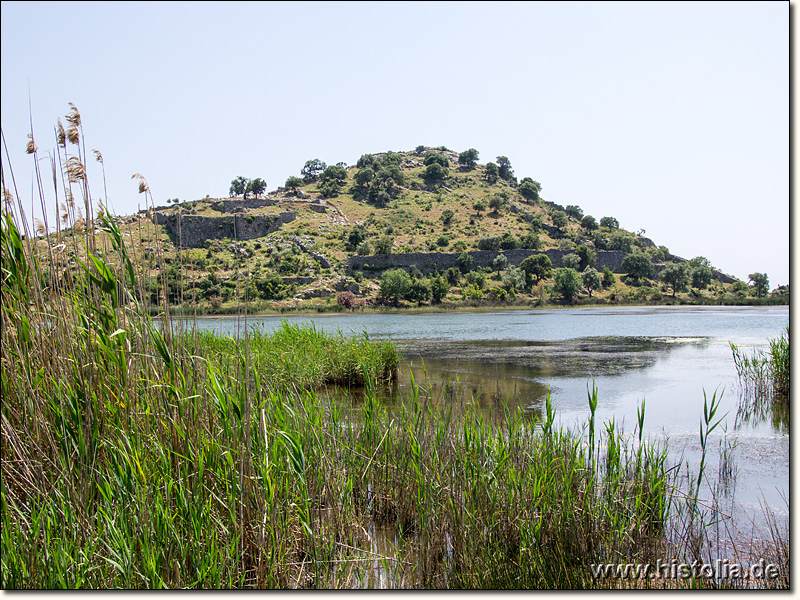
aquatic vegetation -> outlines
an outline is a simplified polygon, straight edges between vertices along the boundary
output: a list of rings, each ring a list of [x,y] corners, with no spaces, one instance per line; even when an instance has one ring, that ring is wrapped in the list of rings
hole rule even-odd
[[[790,355],[789,329],[787,325],[785,332],[775,339],[770,339],[768,350],[756,350],[750,355],[732,343],[730,344],[743,393],[737,416],[737,421],[746,422],[752,419],[759,420],[771,419],[775,428],[788,431],[789,427],[789,401]]]

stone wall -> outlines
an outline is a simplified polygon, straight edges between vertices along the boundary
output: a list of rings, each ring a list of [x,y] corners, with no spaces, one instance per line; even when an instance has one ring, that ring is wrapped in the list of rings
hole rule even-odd
[[[279,200],[274,198],[249,198],[245,201],[240,198],[230,198],[232,199],[219,200],[212,203],[211,208],[219,212],[226,213],[239,212],[243,210],[260,208],[277,204]]]
[[[182,247],[195,248],[203,247],[205,241],[209,239],[219,239],[226,238],[240,240],[246,240],[260,238],[276,231],[285,223],[293,221],[296,217],[295,212],[284,212],[277,216],[251,215],[235,215],[223,217],[210,217],[184,214],[180,218],[180,228],[178,223],[178,217],[176,213],[169,214],[161,212],[155,212],[154,218],[157,223],[165,226],[173,241]],[[177,239],[180,229],[180,240]]]
[[[406,253],[400,254],[361,256],[353,256],[348,259],[347,264],[349,270],[360,269],[382,270],[392,268],[410,268],[415,267],[425,273],[457,266],[456,262],[460,253]],[[473,267],[490,267],[494,258],[501,254],[505,255],[509,266],[519,266],[524,259],[532,255],[543,253],[549,257],[554,268],[561,268],[563,256],[576,252],[572,250],[549,249],[543,252],[524,249],[501,251],[474,251],[468,252],[473,258]],[[596,260],[593,266],[601,272],[605,266],[615,273],[622,273],[622,263],[626,255],[624,251],[596,251]],[[737,279],[712,268],[713,279],[726,283],[734,283]],[[664,263],[654,263],[654,271],[656,276],[668,265]],[[679,262],[687,262],[679,257],[673,257]]]
[[[414,266],[425,273],[457,266],[456,262],[460,253],[412,253],[365,256],[352,256],[347,260],[348,269],[362,269],[366,267],[376,270],[392,268],[410,268]],[[467,253],[473,257],[473,267],[491,267],[491,263],[498,255],[502,254],[506,256],[509,266],[519,266],[524,259],[532,255],[543,253],[549,257],[554,268],[562,267],[562,257],[575,251],[552,249],[543,252],[534,250],[522,249],[501,251],[472,251]],[[594,267],[601,271],[606,266],[613,272],[621,272],[621,265],[626,255],[623,251],[596,251],[597,259]]]

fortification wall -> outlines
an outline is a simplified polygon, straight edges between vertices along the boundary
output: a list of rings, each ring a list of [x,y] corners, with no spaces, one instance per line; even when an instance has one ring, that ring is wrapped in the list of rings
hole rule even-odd
[[[279,200],[275,198],[249,198],[246,200],[239,198],[232,198],[216,201],[211,204],[211,209],[224,213],[240,212],[244,210],[260,208],[277,204]]]
[[[203,247],[205,241],[209,239],[220,239],[225,238],[243,240],[253,239],[265,236],[276,231],[285,223],[293,221],[296,217],[296,213],[290,211],[281,213],[277,216],[251,215],[241,215],[237,214],[223,217],[210,217],[195,215],[181,215],[179,226],[177,213],[168,214],[161,212],[154,212],[154,218],[157,224],[164,225],[170,235],[181,247],[194,248]]]
[[[392,268],[408,268],[415,267],[424,272],[429,272],[457,266],[458,253],[422,253],[386,254],[367,256],[351,256],[347,262],[349,270],[366,268],[376,270],[380,270]],[[473,267],[491,267],[492,261],[501,254],[505,255],[509,266],[519,266],[521,262],[530,256],[543,253],[549,257],[554,268],[562,267],[562,257],[575,251],[553,249],[542,251],[523,249],[500,251],[472,251],[467,253],[473,257]],[[606,266],[613,272],[621,272],[621,265],[626,253],[619,251],[596,251],[597,258],[595,266],[600,271]]]

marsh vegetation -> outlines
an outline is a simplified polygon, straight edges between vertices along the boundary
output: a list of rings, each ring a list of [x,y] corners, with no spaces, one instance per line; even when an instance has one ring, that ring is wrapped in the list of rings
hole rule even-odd
[[[646,407],[640,406],[633,434],[623,434],[615,423],[597,421],[598,389],[588,390],[590,416],[581,430],[559,426],[549,397],[540,416],[499,403],[494,419],[473,408],[433,403],[430,385],[414,381],[400,404],[381,403],[377,389],[395,377],[400,359],[395,344],[362,336],[349,338],[287,323],[269,334],[247,327],[247,303],[242,303],[243,330],[236,338],[200,331],[170,317],[169,300],[162,292],[161,320],[153,321],[143,301],[152,297],[121,229],[105,210],[96,210],[88,186],[80,117],[74,109],[56,143],[65,168],[53,170],[55,187],[63,202],[63,224],[80,235],[32,237],[18,194],[5,189],[9,170],[3,169],[4,199],[0,245],[2,264],[2,401],[0,428],[0,573],[3,588],[335,588],[375,586],[375,564],[392,586],[443,588],[573,588],[618,585],[593,578],[591,563],[640,562],[692,555],[687,541],[702,533],[707,519],[692,490],[681,487],[680,470],[668,464],[666,446],[643,436]],[[327,395],[327,384],[360,389],[361,401],[350,407]],[[711,399],[702,436],[715,428],[715,400]],[[766,585],[788,586],[788,546],[779,579]],[[394,532],[377,552],[376,538],[384,529]],[[691,580],[689,586],[718,586],[718,581]],[[152,200],[145,179],[138,175],[141,191]],[[703,463],[692,479],[703,482]],[[686,533],[671,526],[679,516]]]

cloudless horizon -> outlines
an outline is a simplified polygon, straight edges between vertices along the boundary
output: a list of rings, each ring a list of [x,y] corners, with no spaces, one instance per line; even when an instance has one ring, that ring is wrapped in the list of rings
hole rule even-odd
[[[542,197],[562,205],[575,204],[598,219],[613,215],[627,230],[640,231],[682,258],[706,256],[716,268],[747,281],[750,272],[767,272],[771,289],[790,282],[789,138],[790,7],[788,2],[464,2],[265,2],[186,3],[164,2],[1,2],[0,120],[19,196],[31,204],[34,162],[24,151],[32,123],[44,174],[50,173],[48,153],[55,150],[54,128],[73,102],[81,113],[87,151],[98,149],[103,155],[110,207],[117,214],[131,214],[145,205],[131,174],[145,175],[157,205],[171,198],[225,197],[235,176],[262,177],[273,191],[311,159],[354,164],[362,154],[443,145],[457,152],[476,147],[482,164],[507,155],[518,178],[529,176],[542,183]],[[94,198],[104,198],[101,165],[87,164]],[[52,184],[45,196],[53,207]]]

